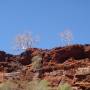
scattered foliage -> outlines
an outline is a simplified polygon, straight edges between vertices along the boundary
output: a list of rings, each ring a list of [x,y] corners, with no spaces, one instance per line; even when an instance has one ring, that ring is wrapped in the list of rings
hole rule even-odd
[[[72,90],[71,86],[67,83],[63,84],[61,86],[61,83],[58,87],[58,90]]]
[[[7,80],[9,81],[3,82],[5,83],[0,84],[0,90],[17,90],[18,86],[17,84],[13,83],[14,82]]]
[[[32,69],[37,70],[41,69],[42,65],[42,57],[39,55],[35,56],[32,58]]]
[[[30,82],[29,82],[28,86],[26,90],[50,90],[50,87],[48,85],[50,84],[45,80],[35,80]]]

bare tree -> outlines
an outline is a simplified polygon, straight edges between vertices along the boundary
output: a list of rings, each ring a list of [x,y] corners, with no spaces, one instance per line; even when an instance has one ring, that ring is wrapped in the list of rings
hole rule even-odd
[[[37,41],[38,40],[34,39],[32,35],[30,34],[32,33],[22,33],[24,34],[20,34],[16,36],[15,40],[16,48],[24,50],[28,48],[31,48]]]
[[[70,30],[66,30],[60,33],[60,37],[64,42],[66,45],[71,45],[73,36],[72,32]]]

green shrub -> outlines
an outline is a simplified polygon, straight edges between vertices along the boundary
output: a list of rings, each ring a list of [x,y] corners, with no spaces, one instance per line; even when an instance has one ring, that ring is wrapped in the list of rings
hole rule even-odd
[[[71,86],[67,83],[63,84],[58,86],[58,90],[72,90]]]
[[[0,90],[51,90],[49,86],[48,87],[49,83],[45,80],[34,80],[29,82],[25,81],[15,81],[17,82],[8,80],[7,81],[1,84],[0,85]]]
[[[9,81],[3,82],[5,83],[0,84],[0,90],[17,90],[17,84],[13,83],[14,82],[7,80]]]
[[[32,69],[36,70],[41,69],[42,65],[41,60],[42,62],[42,57],[39,55],[35,56],[32,58]]]
[[[29,82],[26,90],[50,90],[50,86],[49,88],[48,83],[46,80],[36,80]]]

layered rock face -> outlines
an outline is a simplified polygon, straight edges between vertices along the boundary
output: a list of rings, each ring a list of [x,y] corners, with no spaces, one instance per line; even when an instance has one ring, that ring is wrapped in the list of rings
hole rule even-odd
[[[76,45],[61,47],[57,47],[50,50],[46,49],[30,48],[28,49],[24,52],[19,55],[14,55],[6,54],[5,52],[1,51],[0,54],[0,71],[5,73],[5,77],[8,77],[8,72],[11,76],[9,77],[13,77],[13,75],[12,73],[14,72],[16,76],[19,76],[16,78],[20,78],[24,80],[32,80],[37,77],[43,79],[48,80],[50,82],[50,86],[53,87],[53,90],[56,90],[56,87],[60,84],[65,83],[69,83],[74,89],[75,90],[90,90],[90,45],[88,44],[86,45]],[[31,68],[32,66],[32,58],[38,55],[42,57],[42,63],[41,61],[42,67],[39,73],[40,73],[40,77],[38,77],[38,73]],[[14,77],[15,79],[15,76]]]

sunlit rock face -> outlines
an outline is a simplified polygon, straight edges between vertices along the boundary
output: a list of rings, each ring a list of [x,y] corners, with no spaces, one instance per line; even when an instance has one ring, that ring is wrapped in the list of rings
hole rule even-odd
[[[11,76],[13,79],[13,76],[19,79],[20,78],[22,78],[24,80],[32,80],[36,78],[38,78],[40,72],[40,76],[39,78],[48,80],[51,84],[50,83],[51,87],[55,87],[62,83],[68,82],[73,87],[81,88],[84,87],[82,90],[86,90],[88,88],[87,90],[88,90],[90,89],[90,87],[89,87],[90,83],[90,45],[88,44],[86,45],[74,45],[62,47],[57,47],[49,50],[47,49],[29,48],[27,49],[19,55],[14,55],[8,54],[3,51],[0,51],[0,72],[4,72],[6,76],[4,77],[7,78],[9,74],[10,75],[13,75]],[[42,67],[39,72],[32,70],[32,58],[36,56],[38,56],[42,57],[42,63],[41,61]]]

